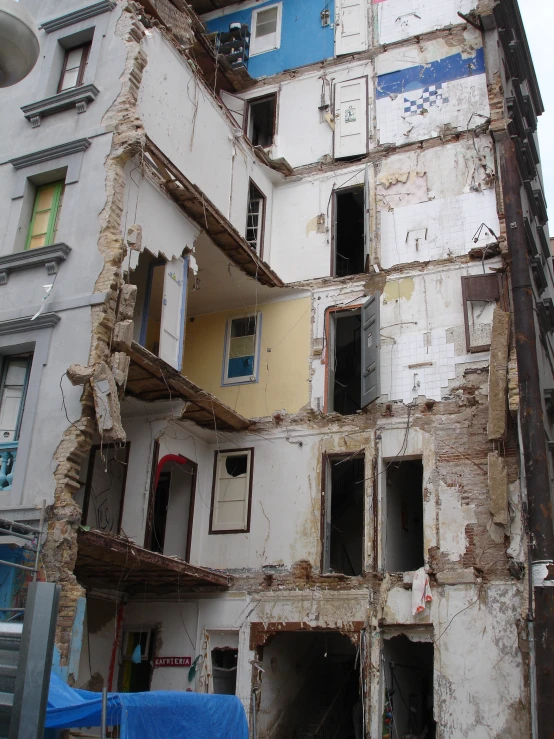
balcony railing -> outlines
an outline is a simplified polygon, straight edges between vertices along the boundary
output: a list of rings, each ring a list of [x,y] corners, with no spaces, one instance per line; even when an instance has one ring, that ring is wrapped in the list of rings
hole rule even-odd
[[[18,446],[18,441],[12,441],[10,442],[4,442],[0,443],[0,491],[7,491],[12,488],[13,474]]]

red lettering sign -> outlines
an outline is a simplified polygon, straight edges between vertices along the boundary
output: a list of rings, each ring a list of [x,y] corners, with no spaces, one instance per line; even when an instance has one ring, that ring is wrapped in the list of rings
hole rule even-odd
[[[192,657],[154,657],[154,667],[190,667],[192,663]]]

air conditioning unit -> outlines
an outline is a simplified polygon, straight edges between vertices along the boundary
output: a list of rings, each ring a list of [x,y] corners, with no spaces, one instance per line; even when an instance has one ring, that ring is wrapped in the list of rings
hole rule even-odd
[[[248,66],[250,41],[250,31],[248,25],[239,23],[230,23],[228,32],[220,32],[216,38],[216,52],[224,56],[229,62],[233,69],[242,67],[247,68]]]

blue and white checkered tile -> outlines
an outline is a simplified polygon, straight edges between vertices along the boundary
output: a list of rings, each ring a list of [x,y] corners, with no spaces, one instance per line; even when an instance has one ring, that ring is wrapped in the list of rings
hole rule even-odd
[[[420,114],[423,109],[427,109],[433,106],[438,106],[448,102],[448,98],[444,96],[446,86],[439,83],[423,88],[420,96],[414,100],[404,97],[404,113],[410,115]]]

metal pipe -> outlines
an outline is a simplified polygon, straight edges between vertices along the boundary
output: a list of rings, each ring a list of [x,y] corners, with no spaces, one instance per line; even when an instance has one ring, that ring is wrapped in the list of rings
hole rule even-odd
[[[35,565],[34,580],[36,581],[39,566],[39,562],[41,546],[41,541],[42,533],[44,522],[45,514],[46,500],[43,500],[43,503],[40,517],[39,528],[37,535],[37,539],[35,559]]]
[[[5,565],[19,569],[25,570],[31,572],[37,572],[34,568],[22,565],[12,562],[0,559],[0,565]]]
[[[252,714],[252,739],[257,739],[257,714],[256,695],[260,689],[258,687],[254,687],[251,694]]]
[[[543,583],[534,584],[533,571],[539,561],[551,561],[554,554],[554,535],[548,466],[535,326],[535,308],[525,236],[521,197],[522,182],[517,163],[515,144],[509,137],[498,144],[509,260],[520,402],[519,414],[521,447],[525,474],[522,478],[527,494],[529,563],[529,600],[528,629],[530,649],[530,679],[531,717],[533,736],[537,739],[547,739],[554,724],[554,708],[551,698],[554,688],[554,661],[549,641],[552,619],[548,608],[552,606],[552,599],[549,588],[545,588]]]
[[[101,739],[106,739],[107,729],[107,701],[108,695],[106,686],[102,690],[102,696],[101,719]]]

